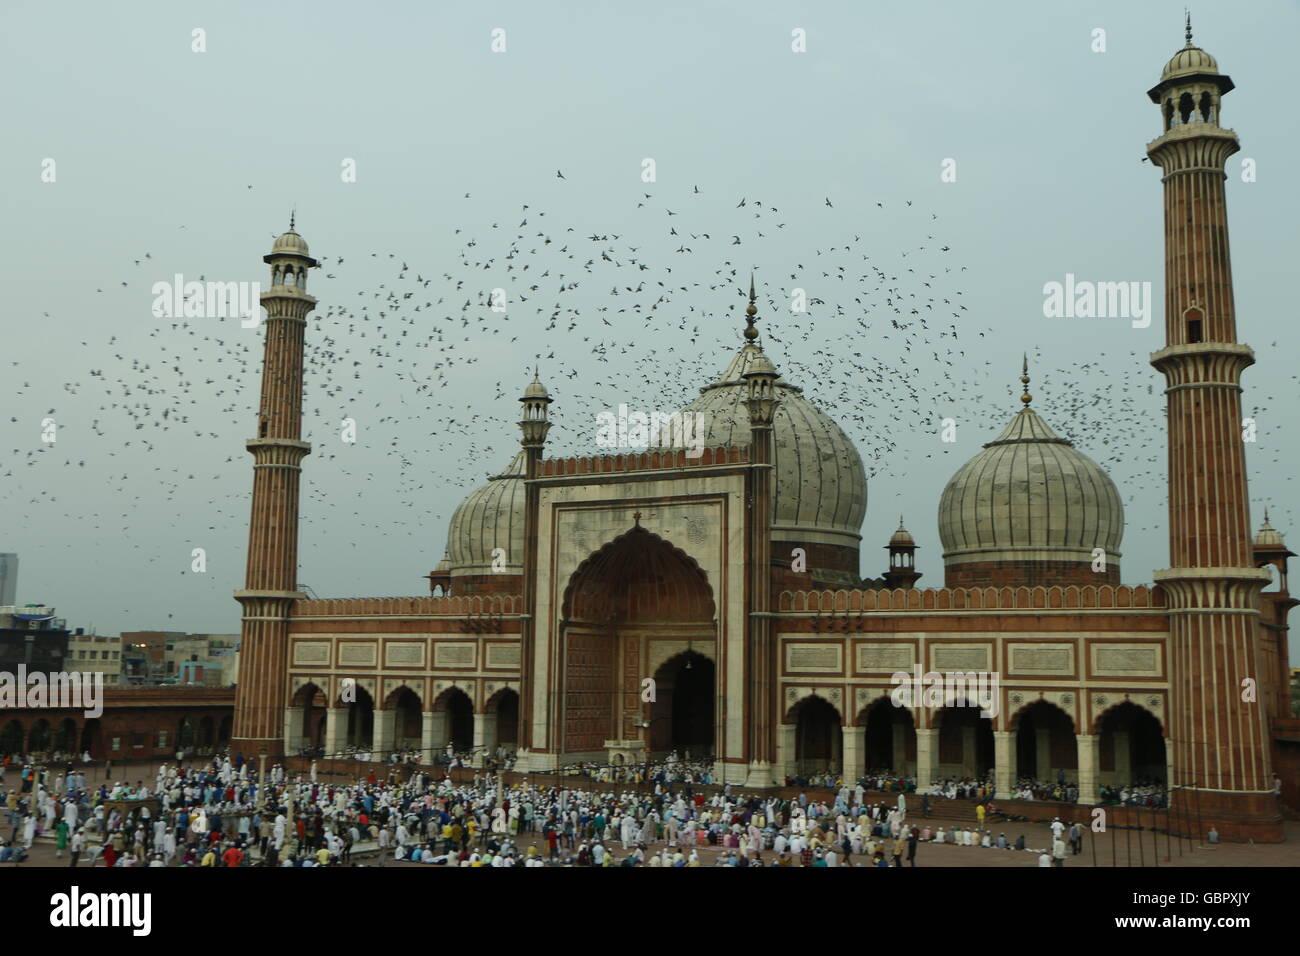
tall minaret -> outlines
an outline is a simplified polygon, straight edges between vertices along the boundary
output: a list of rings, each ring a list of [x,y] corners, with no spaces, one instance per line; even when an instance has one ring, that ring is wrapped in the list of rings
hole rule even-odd
[[[1167,735],[1173,786],[1197,788],[1174,792],[1174,808],[1197,808],[1205,830],[1213,823],[1226,839],[1281,840],[1281,821],[1271,789],[1270,744],[1261,693],[1250,694],[1250,683],[1264,681],[1258,653],[1259,593],[1271,576],[1253,563],[1242,431],[1240,376],[1255,361],[1252,349],[1237,342],[1224,184],[1226,160],[1240,149],[1236,133],[1221,126],[1221,97],[1234,88],[1210,55],[1192,44],[1189,18],[1185,46],[1166,64],[1159,83],[1147,94],[1160,107],[1164,132],[1147,146],[1148,157],[1163,171],[1166,266],[1166,347],[1151,356],[1151,362],[1167,379],[1170,569],[1154,573],[1168,598],[1170,637],[1168,662],[1173,698]]]
[[[312,447],[302,439],[304,340],[307,317],[317,303],[306,291],[307,270],[319,264],[309,254],[307,243],[294,231],[292,218],[289,231],[277,238],[270,253],[262,258],[271,268],[271,288],[259,298],[266,309],[264,355],[257,437],[245,443],[254,460],[254,478],[245,589],[234,593],[243,608],[240,661],[231,750],[254,759],[264,747],[269,754],[283,753],[289,617],[293,601],[306,596],[297,590],[300,463]]]
[[[751,427],[747,555],[748,579],[748,628],[745,656],[746,687],[747,767],[746,786],[769,788],[774,780],[776,757],[776,726],[779,721],[776,647],[772,617],[772,549],[771,534],[773,491],[773,423],[779,400],[775,387],[780,374],[757,342],[759,334],[754,325],[757,307],[752,275],[744,334],[746,359],[742,376],[747,386],[747,397],[743,400]]]
[[[540,492],[535,482],[551,425],[548,410],[553,400],[539,378],[539,370],[535,368],[533,381],[528,384],[519,400],[522,407],[518,424],[521,430],[521,443],[525,456],[525,503],[523,573],[524,614],[521,623],[521,675],[523,679],[519,711],[520,725],[517,738],[522,763],[533,759],[529,753],[541,746],[540,740],[534,740],[535,707],[547,708],[551,705],[544,692],[540,701],[536,700],[534,668],[537,602],[537,554],[540,517]],[[556,739],[553,735],[548,743]]]

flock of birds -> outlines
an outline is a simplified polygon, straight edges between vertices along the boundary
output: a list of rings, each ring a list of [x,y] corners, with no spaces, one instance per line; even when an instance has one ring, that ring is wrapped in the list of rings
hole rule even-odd
[[[739,346],[751,270],[756,267],[761,342],[786,379],[841,425],[861,454],[871,485],[872,513],[920,482],[929,508],[908,521],[937,564],[938,548],[928,524],[946,479],[1017,411],[1021,352],[1029,351],[1035,411],[1111,474],[1126,502],[1128,539],[1165,529],[1163,387],[1144,350],[1102,351],[1090,337],[1085,361],[1008,339],[991,314],[976,315],[963,290],[968,272],[940,234],[939,217],[907,200],[884,200],[854,211],[830,198],[794,205],[746,196],[704,203],[710,191],[693,185],[677,194],[640,190],[617,226],[592,231],[530,204],[486,222],[469,194],[463,198],[480,226],[446,227],[459,258],[439,261],[418,250],[325,250],[307,288],[321,300],[307,329],[304,437],[315,446],[304,467],[301,552],[306,579],[342,547],[353,562],[374,543],[404,538],[414,580],[443,556],[438,532],[467,491],[504,468],[518,447],[518,396],[537,366],[554,399],[548,455],[595,453],[596,413],[620,406],[673,411],[719,375]],[[237,318],[152,318],[126,324],[65,354],[66,381],[24,377],[23,361],[10,359],[5,376],[15,412],[0,419],[8,460],[0,469],[0,507],[29,535],[55,512],[89,535],[124,538],[143,564],[190,572],[188,543],[219,539],[243,553],[252,462],[241,446],[256,424],[263,331],[241,328]],[[126,258],[124,288],[100,288],[146,316],[158,258],[143,250]],[[184,561],[135,536],[148,515],[172,528]],[[1247,388],[1245,414],[1272,422],[1265,393]],[[941,420],[956,417],[962,439],[954,446],[940,442]],[[1256,479],[1277,453],[1260,445],[1249,464]],[[75,472],[79,494],[58,493],[57,471]],[[41,442],[39,421],[47,417],[59,424],[56,443]],[[1285,529],[1291,517],[1281,501],[1271,501],[1274,525]],[[357,445],[339,440],[344,418],[357,420]],[[793,289],[806,289],[806,311],[791,311]],[[413,579],[376,593],[419,593]],[[871,220],[889,213],[888,231]]]

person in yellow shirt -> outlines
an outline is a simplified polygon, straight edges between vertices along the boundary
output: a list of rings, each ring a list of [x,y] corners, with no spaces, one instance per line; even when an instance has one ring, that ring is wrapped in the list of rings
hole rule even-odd
[[[206,851],[200,862],[200,867],[215,867],[217,862],[217,857],[214,849],[210,846]]]
[[[315,853],[318,862],[318,866],[328,866],[330,858],[330,853],[327,847],[323,846]]]

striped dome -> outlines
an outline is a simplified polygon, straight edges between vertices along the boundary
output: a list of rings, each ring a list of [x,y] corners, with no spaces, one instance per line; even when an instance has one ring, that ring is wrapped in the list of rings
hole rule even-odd
[[[524,455],[521,450],[502,473],[494,476],[464,499],[453,514],[448,531],[447,558],[453,575],[492,573],[493,553],[498,547],[505,550],[505,573],[516,574],[522,573],[525,504]]]
[[[279,236],[274,242],[271,254],[276,255],[292,254],[291,255],[309,256],[309,251],[307,243],[301,236],[291,229],[291,230]]]
[[[1218,74],[1218,66],[1215,58],[1202,49],[1191,45],[1189,41],[1187,46],[1177,52],[1166,64],[1161,75],[1161,82],[1188,76],[1203,74]]]
[[[853,443],[833,420],[803,397],[802,390],[779,377],[775,383],[780,401],[776,409],[773,427],[774,463],[775,472],[773,522],[774,537],[858,547],[867,501],[867,483],[862,461]],[[745,344],[719,378],[701,390],[701,395],[682,410],[704,414],[705,444],[709,446],[749,445],[751,436],[748,412],[744,404],[749,387],[742,377],[763,354],[757,344]]]
[[[1096,547],[1105,550],[1107,564],[1117,563],[1123,530],[1123,506],[1114,483],[1100,467],[1055,433],[1031,408],[1022,408],[999,436],[958,471],[948,483],[941,498],[938,520],[946,565],[976,562],[1033,561],[1091,561]]]

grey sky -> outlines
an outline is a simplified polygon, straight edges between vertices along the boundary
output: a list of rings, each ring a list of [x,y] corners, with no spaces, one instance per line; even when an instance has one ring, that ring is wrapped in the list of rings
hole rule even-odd
[[[535,359],[555,397],[554,453],[594,451],[595,413],[619,404],[674,408],[721,370],[740,341],[739,290],[757,269],[764,341],[775,363],[854,437],[871,477],[862,572],[875,576],[900,512],[919,541],[923,586],[943,583],[935,514],[943,484],[1016,411],[1020,352],[1030,352],[1036,409],[1112,475],[1126,502],[1123,580],[1146,583],[1167,558],[1162,378],[1145,361],[1163,338],[1161,189],[1158,170],[1140,161],[1161,124],[1145,93],[1182,41],[1182,4],[684,3],[646,4],[6,4],[0,19],[8,113],[2,163],[5,351],[0,367],[0,550],[20,553],[19,602],[50,602],[75,627],[237,632],[243,576],[260,335],[224,319],[155,320],[150,286],[172,278],[267,281],[260,259],[296,204],[299,229],[318,257],[306,421],[301,580],[321,596],[418,594],[443,551],[447,521],[460,498],[517,449],[516,398]],[[1294,537],[1296,333],[1282,289],[1295,264],[1297,126],[1289,100],[1297,10],[1288,3],[1198,3],[1194,34],[1236,83],[1223,116],[1244,142],[1227,181],[1239,332],[1260,360],[1245,376],[1245,406],[1260,428],[1248,455],[1255,527],[1268,504],[1275,527]],[[1118,319],[1044,319],[1042,286],[1069,273],[1088,280],[1153,282],[1157,306],[1149,329]],[[480,308],[481,293],[507,288],[507,316]],[[792,316],[788,296],[796,286],[824,303]],[[343,416],[358,421],[356,446],[338,441]],[[939,442],[942,417],[958,419],[958,442]],[[189,573],[193,547],[207,550],[208,573]],[[1258,182],[1241,182],[1241,158],[1258,161]],[[60,426],[54,446],[40,442],[44,417]],[[807,30],[807,53],[791,53],[792,29]],[[944,158],[957,160],[957,182],[939,181]],[[206,30],[207,53],[191,53],[193,28]],[[506,30],[506,53],[491,53],[491,30]],[[341,162],[356,159],[357,182],[341,182]],[[41,183],[43,159],[56,160],[57,182]],[[645,157],[656,160],[657,182],[640,181]],[[1106,29],[1106,53],[1091,52],[1095,27]],[[877,267],[896,281],[858,281]],[[581,285],[558,293],[561,272]]]

